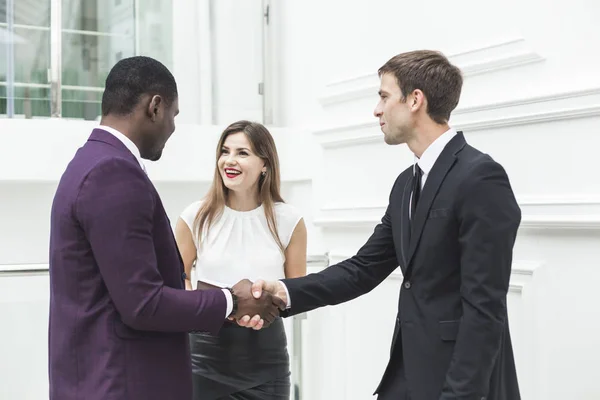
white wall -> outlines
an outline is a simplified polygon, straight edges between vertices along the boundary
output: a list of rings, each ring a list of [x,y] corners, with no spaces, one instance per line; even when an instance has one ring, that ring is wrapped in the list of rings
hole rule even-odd
[[[501,162],[507,170],[524,215],[515,250],[509,302],[511,325],[523,400],[600,399],[598,360],[600,356],[600,318],[598,293],[600,248],[600,182],[596,177],[600,164],[598,156],[600,116],[600,52],[600,29],[594,19],[600,12],[600,4],[583,0],[562,1],[488,2],[474,1],[395,2],[383,0],[353,2],[309,0],[279,4],[286,45],[282,69],[286,124],[309,128],[320,145],[319,168],[314,177],[315,219],[333,263],[352,255],[362,245],[383,213],[394,178],[414,160],[407,148],[386,146],[372,112],[377,100],[377,68],[396,53],[425,47],[444,51],[466,74],[463,95],[451,123],[464,131],[468,141]],[[386,365],[401,278],[397,272],[370,294],[348,304],[309,313],[304,340],[304,399],[369,399]]]
[[[173,0],[173,72],[178,84],[181,112],[179,118],[181,122],[193,124],[227,124],[235,120],[246,119],[262,121],[262,97],[259,93],[259,83],[263,81],[263,43],[262,30],[263,14],[262,0],[246,0],[242,2],[235,0]]]

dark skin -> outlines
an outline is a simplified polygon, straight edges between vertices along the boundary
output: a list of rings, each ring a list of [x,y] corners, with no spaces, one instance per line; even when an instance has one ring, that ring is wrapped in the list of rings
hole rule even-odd
[[[286,306],[283,300],[265,291],[262,292],[260,298],[255,299],[251,292],[252,286],[252,281],[245,279],[232,286],[232,291],[237,298],[238,304],[237,312],[232,315],[230,319],[238,320],[247,315],[259,315],[264,322],[263,327],[269,326],[279,315],[279,310],[285,310]]]
[[[179,113],[178,100],[176,97],[171,104],[167,104],[160,95],[149,95],[145,94],[140,97],[140,100],[131,113],[126,115],[107,115],[102,117],[100,124],[114,128],[129,138],[138,147],[142,158],[152,161],[156,161],[160,159],[165,145],[175,129],[175,116]]]
[[[139,150],[142,158],[151,161],[156,161],[160,159],[165,145],[175,130],[175,118],[179,112],[178,101],[177,97],[169,104],[159,95],[152,95],[143,94],[132,112],[126,115],[114,115],[110,114],[102,117],[100,124],[113,128],[125,135],[134,143]],[[265,291],[257,300],[251,293],[252,283],[246,279],[239,282],[232,287],[233,294],[237,297],[237,310],[229,319],[237,320],[246,315],[260,316],[266,327],[272,323],[279,314],[279,310],[284,310],[286,305],[282,300]]]

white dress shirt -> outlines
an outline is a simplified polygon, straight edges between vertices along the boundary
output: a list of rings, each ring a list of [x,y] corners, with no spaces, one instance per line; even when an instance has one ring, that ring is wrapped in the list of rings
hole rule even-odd
[[[446,146],[457,133],[455,129],[450,128],[429,145],[420,158],[415,156],[415,164],[418,164],[422,171],[421,185],[421,189],[423,188],[427,178],[432,168]],[[287,299],[287,308],[291,308],[291,300],[288,289],[284,283],[280,281],[286,293]],[[413,175],[414,173],[415,165],[413,165]],[[409,205],[409,216],[410,214],[410,203]]]
[[[137,147],[127,136],[115,129],[101,124],[98,128],[110,133],[122,142],[131,153],[135,156],[139,163],[143,171],[147,174],[147,170],[146,169],[139,150]],[[228,289],[222,289],[225,295],[227,304],[226,312],[225,317],[226,318],[231,314],[233,307],[233,301],[231,293]]]
[[[452,127],[436,139],[424,152],[420,158],[415,156],[415,163],[417,163],[422,170],[421,189],[423,188],[426,180],[433,166],[446,146],[457,133]],[[413,171],[414,173],[414,166]]]
[[[448,143],[457,133],[452,127],[431,143],[423,153],[421,157],[419,158],[415,156],[415,163],[413,166],[413,175],[414,177],[416,163],[422,169],[421,186],[422,190],[428,176],[435,163]],[[411,213],[412,195],[409,205],[409,217],[412,217]]]

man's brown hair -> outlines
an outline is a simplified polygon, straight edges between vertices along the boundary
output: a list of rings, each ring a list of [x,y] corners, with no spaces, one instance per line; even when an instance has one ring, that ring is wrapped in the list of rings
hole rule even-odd
[[[461,71],[455,66],[440,52],[427,50],[419,50],[398,54],[388,61],[377,71],[380,77],[387,72],[394,75],[402,93],[402,100],[405,101],[407,95],[416,89],[421,89],[428,101],[427,114],[438,124],[448,123],[451,113],[456,107],[459,101],[463,82]]]

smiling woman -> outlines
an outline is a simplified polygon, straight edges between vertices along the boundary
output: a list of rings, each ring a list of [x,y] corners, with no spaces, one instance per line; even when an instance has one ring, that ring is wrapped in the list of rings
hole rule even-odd
[[[217,163],[211,188],[197,214],[195,222],[198,237],[202,239],[203,229],[209,229],[225,205],[241,212],[253,210],[260,206],[264,207],[269,230],[283,252],[283,247],[278,236],[274,204],[283,202],[280,192],[280,175],[279,160],[275,143],[270,133],[262,124],[245,121],[238,121],[228,126],[222,134],[217,147]]]
[[[296,208],[284,202],[280,194],[279,160],[275,143],[270,133],[262,124],[246,121],[238,121],[225,128],[218,143],[213,183],[205,199],[191,204],[183,212],[176,225],[176,237],[187,277],[186,287],[193,290],[196,279],[200,288],[206,284],[228,288],[242,279],[277,279],[306,275],[306,254],[307,246],[306,229],[302,217]],[[268,329],[257,331],[240,327],[228,322],[217,336],[197,333],[190,336],[195,389],[194,400],[214,399],[235,394],[247,399],[288,399],[290,394],[290,369],[286,335],[282,321],[278,318]],[[273,395],[265,397],[265,392]]]

